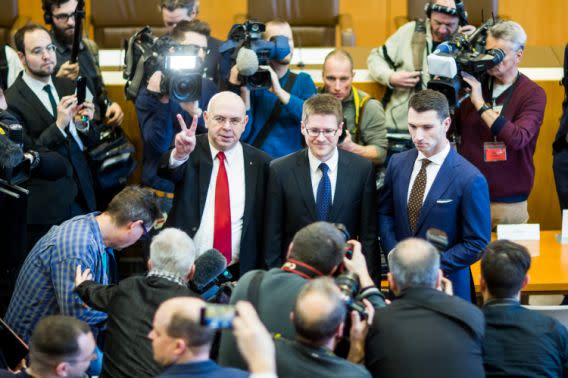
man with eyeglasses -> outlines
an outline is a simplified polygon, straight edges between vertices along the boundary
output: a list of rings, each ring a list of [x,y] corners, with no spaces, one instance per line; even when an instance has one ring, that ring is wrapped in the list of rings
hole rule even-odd
[[[94,282],[106,285],[117,281],[116,265],[114,255],[114,250],[121,250],[133,244],[144,235],[161,216],[155,196],[151,191],[135,186],[128,186],[115,196],[102,214],[96,212],[75,217],[51,229],[32,249],[21,268],[10,304],[4,319],[24,341],[28,342],[37,323],[44,317],[55,314],[68,315],[84,321],[90,325],[96,337],[102,330],[108,315],[84,305],[78,294],[74,291],[77,266],[90,270]]]
[[[502,49],[506,56],[500,64],[488,70],[482,82],[470,75],[464,73],[463,78],[472,88],[470,98],[463,103],[456,113],[457,132],[461,137],[457,147],[459,152],[482,172],[488,181],[490,193],[492,229],[499,224],[513,224],[526,223],[529,217],[527,200],[533,187],[535,172],[533,157],[546,106],[546,94],[542,88],[520,72],[518,68],[522,58],[527,37],[521,25],[513,21],[504,21],[496,24],[489,29],[486,42],[486,49]]]
[[[56,50],[56,63],[55,70],[57,77],[76,80],[79,75],[85,77],[87,81],[87,99],[96,105],[96,121],[103,121],[109,125],[118,126],[122,124],[124,116],[123,111],[118,103],[111,101],[108,97],[107,91],[103,81],[98,62],[98,48],[94,41],[84,38],[79,50],[78,62],[70,63],[75,27],[75,13],[78,4],[78,0],[42,0],[45,24],[51,25],[51,34]]]
[[[174,148],[163,155],[158,165],[158,175],[175,183],[173,207],[164,226],[180,228],[194,239],[198,255],[211,248],[219,250],[224,256],[232,272],[236,275],[261,267],[261,242],[263,226],[263,213],[269,156],[260,150],[239,141],[247,122],[245,106],[241,98],[232,92],[220,92],[211,98],[207,110],[203,114],[208,133],[196,136],[197,116],[194,115],[191,126],[187,127],[184,119],[181,115],[177,116],[181,131],[175,135]]]
[[[25,69],[5,94],[9,112],[16,117],[22,125],[27,138],[33,143],[44,147],[57,153],[65,160],[68,175],[52,182],[46,181],[30,182],[30,192],[28,212],[28,243],[30,247],[53,226],[78,215],[94,211],[97,207],[93,180],[85,151],[98,143],[98,134],[91,122],[93,118],[95,108],[92,102],[86,101],[80,106],[77,102],[74,83],[68,79],[52,77],[56,61],[55,47],[47,30],[40,25],[28,24],[17,31],[15,35],[15,43],[19,58]]]
[[[53,315],[40,320],[34,330],[30,341],[29,366],[14,374],[4,371],[0,371],[0,377],[41,378],[66,377],[84,377],[87,370],[92,361],[96,359],[96,342],[87,323],[68,316],[58,315]]]
[[[150,76],[146,89],[142,88],[136,100],[136,109],[143,142],[143,153],[142,184],[155,192],[159,198],[162,211],[165,214],[169,213],[172,205],[174,182],[156,176],[157,165],[161,155],[170,149],[176,133],[180,131],[177,115],[181,115],[186,124],[190,124],[194,115],[198,117],[197,134],[207,132],[201,110],[206,108],[211,98],[218,90],[215,84],[210,80],[202,78],[201,83],[201,97],[199,101],[193,102],[180,102],[169,98],[169,95],[161,95],[161,82],[164,76],[161,71],[157,71]],[[210,34],[210,28],[207,23],[197,20],[190,21],[180,21],[171,32],[172,39],[181,46],[193,46],[203,65],[208,49],[207,38]]]
[[[266,224],[264,244],[265,262],[269,268],[280,267],[286,259],[287,248],[296,232],[306,225],[318,221],[344,224],[352,239],[359,240],[363,247],[363,253],[366,257],[370,271],[374,272],[378,267],[376,257],[376,192],[374,171],[370,161],[353,153],[337,148],[338,140],[344,126],[341,102],[330,94],[318,94],[305,101],[303,107],[301,130],[308,148],[274,161],[270,167],[265,217]]]

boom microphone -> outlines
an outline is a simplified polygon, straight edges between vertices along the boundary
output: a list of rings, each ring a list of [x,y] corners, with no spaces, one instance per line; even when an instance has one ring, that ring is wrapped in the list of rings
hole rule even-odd
[[[209,249],[200,255],[195,261],[195,273],[193,278],[191,281],[192,285],[198,292],[202,292],[206,287],[215,281],[217,277],[225,271],[227,264],[225,257],[216,249]]]
[[[245,76],[252,76],[258,71],[259,65],[258,57],[254,51],[247,48],[244,47],[240,48],[236,58],[236,63],[237,69],[240,75]]]

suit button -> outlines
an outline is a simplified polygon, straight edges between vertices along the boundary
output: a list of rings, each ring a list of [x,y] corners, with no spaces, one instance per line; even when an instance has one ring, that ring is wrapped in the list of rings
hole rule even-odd
[[[197,227],[193,227],[192,230],[192,231],[196,231],[197,229]]]

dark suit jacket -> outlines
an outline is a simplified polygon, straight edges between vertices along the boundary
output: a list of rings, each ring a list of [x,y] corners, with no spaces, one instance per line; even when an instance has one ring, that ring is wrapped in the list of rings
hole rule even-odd
[[[28,184],[30,191],[28,214],[28,224],[58,224],[73,216],[73,203],[78,204],[85,213],[95,210],[96,204],[92,178],[85,154],[70,135],[66,139],[55,124],[55,119],[23,80],[21,74],[5,94],[9,110],[22,124],[26,133],[26,139],[32,143],[43,146],[65,158],[68,163],[69,175],[55,181],[47,181],[39,179],[32,179]],[[53,78],[53,82],[60,97],[73,94],[75,90],[75,85],[71,80]],[[87,135],[78,132],[85,147],[96,144],[96,133],[95,128],[92,124]]]
[[[181,229],[193,238],[199,227],[205,204],[213,166],[210,147],[207,134],[197,135],[197,144],[188,161],[181,166],[173,170],[169,169],[169,159],[171,150],[164,154],[159,162],[158,173],[161,177],[173,181],[175,186],[173,206],[166,223],[166,227],[176,227]],[[260,250],[263,225],[263,211],[266,183],[270,158],[267,154],[249,145],[242,143],[245,168],[245,205],[239,257],[241,275],[250,270],[260,267],[261,263]]]
[[[446,232],[448,239],[448,249],[441,254],[441,268],[446,276],[452,281],[455,295],[471,301],[470,265],[477,261],[490,239],[490,205],[487,181],[477,169],[452,149],[443,163],[425,200],[418,220],[416,232],[411,231],[408,219],[407,200],[410,179],[418,151],[413,149],[392,156],[387,169],[384,185],[379,193],[379,209],[378,213],[380,238],[384,253],[388,253],[399,241],[411,237],[425,238],[428,229],[436,228]]]
[[[269,268],[278,267],[284,262],[289,244],[298,230],[318,220],[315,200],[312,188],[307,148],[276,160],[271,163],[269,178],[265,217],[266,224],[264,246],[266,264]],[[373,256],[376,251],[376,191],[374,171],[371,162],[354,154],[338,149],[339,154],[337,180],[329,221],[333,223],[343,223],[353,238],[361,241],[365,255],[370,262],[369,269],[373,270],[377,266]]]
[[[435,289],[423,288],[406,289],[391,305],[377,309],[366,341],[365,365],[374,377],[389,378],[427,378],[484,377],[482,349],[482,343],[484,332],[484,319],[480,310],[475,306],[457,297],[449,296]]]

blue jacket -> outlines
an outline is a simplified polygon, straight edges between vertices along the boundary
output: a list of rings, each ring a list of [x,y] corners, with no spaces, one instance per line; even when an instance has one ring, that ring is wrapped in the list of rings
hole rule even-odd
[[[172,365],[157,378],[189,377],[196,378],[201,377],[206,378],[245,378],[249,376],[249,373],[239,369],[221,367],[211,360],[207,360],[207,361],[193,362],[182,364],[176,364]]]
[[[143,87],[136,99],[136,108],[143,144],[142,184],[152,188],[171,193],[174,189],[174,184],[170,181],[157,177],[158,162],[163,153],[169,150],[174,140],[175,134],[181,130],[176,118],[177,113],[182,115],[187,125],[191,125],[191,119],[188,113],[183,110],[177,102],[171,101],[166,104],[160,102],[158,97],[151,94]],[[199,105],[201,109],[206,109],[211,97],[218,92],[217,86],[210,80],[202,78],[202,91]],[[197,134],[207,133],[202,116],[198,120]]]
[[[310,97],[316,93],[316,88],[314,82],[308,74],[304,73],[299,73],[290,92],[290,100],[287,105],[283,105],[282,110],[270,133],[259,148],[264,151],[274,158],[284,156],[302,149],[302,144],[303,138],[300,125],[304,100]],[[240,140],[256,146],[255,140],[260,132],[266,124],[278,99],[276,95],[266,89],[252,90],[250,95],[251,107],[247,114],[249,118],[245,131]],[[284,88],[290,76],[290,70],[280,80],[280,85]]]
[[[407,197],[412,170],[417,156],[417,150],[413,149],[393,155],[387,167],[384,185],[379,194],[378,226],[383,251],[387,253],[401,240],[411,237],[425,238],[428,229],[436,228],[446,232],[448,240],[448,249],[441,254],[441,268],[445,276],[452,281],[455,295],[471,301],[470,265],[477,261],[490,239],[491,230],[490,221],[490,205],[487,181],[479,171],[452,148],[441,167],[425,200],[418,220],[416,232],[412,232],[408,220]]]

